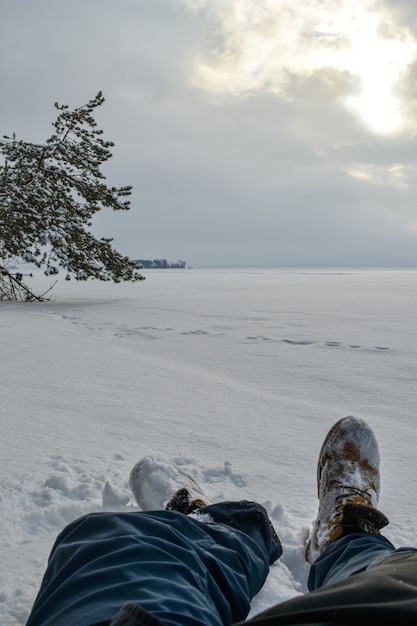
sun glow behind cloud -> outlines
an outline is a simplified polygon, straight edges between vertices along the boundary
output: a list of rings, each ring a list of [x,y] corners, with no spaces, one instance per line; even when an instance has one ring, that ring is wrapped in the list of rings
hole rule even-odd
[[[368,0],[305,0],[297,4],[290,0],[241,0],[188,0],[187,5],[205,16],[205,47],[198,62],[195,79],[198,86],[220,96],[227,94],[242,95],[263,91],[274,92],[286,97],[289,75],[307,76],[330,71],[344,73],[358,89],[347,96],[343,94],[345,106],[376,133],[394,133],[401,130],[405,121],[401,99],[396,91],[409,66],[417,57],[417,42],[406,28],[395,24],[393,17],[381,3]]]

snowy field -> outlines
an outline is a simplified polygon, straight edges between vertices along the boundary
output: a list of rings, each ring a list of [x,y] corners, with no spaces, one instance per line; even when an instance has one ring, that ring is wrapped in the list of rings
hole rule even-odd
[[[417,272],[413,270],[305,270],[170,270],[145,270],[146,281],[133,285],[65,282],[63,276],[54,289],[55,302],[36,303],[0,303],[1,377],[2,387],[0,486],[0,564],[0,623],[4,626],[24,625],[38,589],[54,539],[66,523],[90,511],[138,509],[128,486],[129,469],[143,456],[153,454],[175,462],[199,482],[211,502],[226,499],[254,499],[266,506],[284,546],[283,558],[272,567],[268,581],[253,602],[252,615],[277,602],[306,591],[307,570],[303,554],[306,535],[317,510],[315,474],[318,451],[328,428],[338,419],[351,413],[370,422],[380,443],[382,483],[380,507],[392,521],[384,534],[397,545],[417,545],[417,506],[415,496],[417,420]],[[27,283],[38,292],[50,281],[39,275]]]

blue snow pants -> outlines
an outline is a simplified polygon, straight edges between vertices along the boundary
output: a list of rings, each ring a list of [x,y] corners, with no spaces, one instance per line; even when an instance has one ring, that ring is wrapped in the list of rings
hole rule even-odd
[[[329,544],[325,551],[312,565],[309,576],[308,587],[310,591],[345,579],[353,574],[374,567],[390,556],[407,552],[417,552],[415,548],[396,548],[387,538],[380,534],[368,533],[353,533]]]
[[[252,502],[242,501],[216,504],[205,507],[195,515],[189,516],[173,511],[134,512],[126,513],[95,513],[87,515],[69,524],[58,537],[52,549],[45,574],[26,626],[103,626],[108,624],[124,604],[132,601],[169,626],[225,626],[244,619],[249,612],[251,599],[263,585],[271,564],[280,556],[281,550],[266,512],[262,506]]]

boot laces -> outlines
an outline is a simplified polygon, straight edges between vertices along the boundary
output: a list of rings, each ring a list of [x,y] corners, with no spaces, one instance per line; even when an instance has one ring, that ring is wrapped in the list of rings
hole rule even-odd
[[[336,510],[339,511],[344,505],[348,503],[357,504],[363,504],[368,506],[372,506],[372,498],[369,491],[350,485],[346,485],[338,484],[338,489],[341,493],[336,496]]]
[[[357,517],[349,522],[345,519],[344,512],[345,505],[361,505],[367,507],[372,507],[372,498],[368,491],[351,485],[344,485],[337,482],[333,481],[337,487],[339,493],[335,498],[335,510],[329,521],[328,525],[331,530],[331,541],[342,535],[343,533],[351,531],[355,529],[371,533],[376,531],[371,521],[363,517]]]

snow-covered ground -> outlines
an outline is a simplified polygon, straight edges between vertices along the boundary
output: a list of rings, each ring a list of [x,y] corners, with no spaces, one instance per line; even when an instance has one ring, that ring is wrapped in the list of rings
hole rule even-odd
[[[57,534],[67,522],[90,511],[138,508],[127,484],[131,467],[144,455],[156,455],[175,463],[198,481],[210,500],[251,498],[267,506],[284,547],[283,557],[272,569],[266,584],[253,603],[252,614],[306,590],[307,567],[303,555],[305,538],[317,509],[315,474],[317,456],[324,436],[333,422],[350,413],[366,419],[374,429],[380,445],[382,482],[380,507],[392,521],[384,534],[397,545],[417,545],[417,506],[415,501],[417,349],[417,272],[413,270],[168,270],[144,271],[147,280],[138,284],[77,283],[61,280],[54,289],[55,301],[40,303],[0,303],[1,378],[0,543],[0,621],[3,626],[25,624],[44,571],[49,551]],[[40,273],[28,283],[37,292],[50,284]]]

